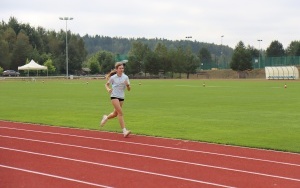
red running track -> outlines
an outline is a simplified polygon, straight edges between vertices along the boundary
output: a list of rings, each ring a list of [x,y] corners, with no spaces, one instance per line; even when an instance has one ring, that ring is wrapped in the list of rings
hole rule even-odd
[[[298,154],[229,146],[197,142],[132,135],[128,138],[123,138],[122,134],[99,131],[84,130],[13,122],[0,121],[0,187],[46,187],[165,187],[283,187],[300,187],[300,155]]]

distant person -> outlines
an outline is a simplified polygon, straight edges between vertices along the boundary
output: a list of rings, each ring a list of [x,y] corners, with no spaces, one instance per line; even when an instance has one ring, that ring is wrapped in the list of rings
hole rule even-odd
[[[131,131],[126,129],[124,119],[122,108],[124,102],[125,96],[125,88],[126,90],[126,87],[129,92],[131,88],[130,86],[130,82],[128,77],[124,72],[124,64],[118,61],[115,65],[115,69],[110,72],[106,76],[107,81],[105,85],[106,90],[110,93],[111,102],[114,108],[113,112],[112,112],[108,115],[103,115],[103,117],[101,123],[101,127],[110,119],[117,117],[119,121],[121,127],[123,131],[124,138],[128,137],[131,132]]]

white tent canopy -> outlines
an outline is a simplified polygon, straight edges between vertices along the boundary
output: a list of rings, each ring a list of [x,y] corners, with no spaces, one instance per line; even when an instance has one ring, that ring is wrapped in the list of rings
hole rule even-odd
[[[33,60],[32,59],[29,63],[22,66],[20,66],[19,65],[18,70],[28,70],[28,77],[29,75],[29,70],[38,70],[36,71],[41,70],[47,70],[47,76],[48,74],[48,70],[47,66],[43,66],[38,64]]]
[[[18,70],[47,70],[47,66],[43,66],[38,64],[33,60],[31,60],[28,64],[18,67]]]

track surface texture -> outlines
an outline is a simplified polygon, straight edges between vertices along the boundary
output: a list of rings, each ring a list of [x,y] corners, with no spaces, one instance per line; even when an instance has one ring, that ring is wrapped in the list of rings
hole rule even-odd
[[[28,188],[41,187],[74,187],[78,188],[89,187],[169,187],[173,188],[178,187],[261,187],[265,188],[272,187],[300,187],[300,154],[222,145],[188,141],[133,135],[123,139],[123,134],[51,126],[4,121],[0,121],[0,187]]]

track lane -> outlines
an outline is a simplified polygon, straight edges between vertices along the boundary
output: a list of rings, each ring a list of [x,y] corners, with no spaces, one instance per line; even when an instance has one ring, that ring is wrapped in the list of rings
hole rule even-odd
[[[145,137],[145,140],[141,139],[144,137],[134,135],[129,139],[123,139],[121,135],[112,133],[74,129],[43,126],[13,123],[7,129],[8,123],[3,124],[0,120],[0,133],[6,133],[11,136],[24,136],[30,139],[32,138],[39,139],[42,141],[53,141],[80,146],[106,150],[110,157],[116,155],[112,158],[123,158],[123,161],[130,161],[129,158],[120,155],[112,151],[132,153],[132,154],[153,156],[161,158],[165,158],[169,157],[172,160],[182,161],[188,163],[195,163],[204,162],[199,166],[204,167],[201,171],[200,169],[200,174],[204,172],[210,175],[215,176],[211,170],[211,163],[215,162],[223,164],[227,169],[226,165],[239,165],[247,168],[251,167],[260,166],[262,170],[267,169],[273,172],[274,171],[284,172],[283,175],[289,175],[288,171],[297,176],[289,178],[296,179],[296,186],[300,185],[297,183],[299,172],[299,155],[290,153],[279,152],[242,148],[242,152],[236,157],[235,155],[231,156],[234,153],[238,153],[240,152],[226,153],[211,153],[213,149],[210,151],[203,150],[201,146],[213,145],[215,144],[211,144],[192,142],[187,142],[179,140]],[[258,160],[259,161],[250,159],[253,154],[243,154],[246,150],[255,151],[262,151],[262,153],[280,154],[276,165],[267,161],[273,158],[268,156]],[[247,182],[247,186],[260,185],[260,178],[248,176],[253,182],[235,180],[228,178],[230,173],[226,172],[225,174],[222,174],[217,178],[219,182],[223,179],[228,182],[233,182],[234,187],[236,182],[244,182],[243,186],[246,187],[245,182]],[[289,183],[290,186],[295,185],[288,182],[281,182],[282,179],[275,178],[268,182],[264,181],[264,187],[284,185],[281,183]],[[188,166],[186,167],[175,164],[178,168],[188,172],[199,172],[199,168],[190,167],[189,165],[195,166],[195,164],[184,164]],[[163,167],[168,170],[176,170],[173,165],[174,161],[163,161]],[[235,171],[230,177],[239,177],[238,180],[243,180],[243,176],[237,175]],[[135,162],[140,159],[141,156],[131,156]],[[152,163],[151,160],[158,160],[151,158],[150,163],[147,159],[148,168],[150,168]],[[195,175],[195,178],[206,178],[205,173],[203,176]],[[240,147],[234,147],[222,146],[225,148],[233,148],[237,149]],[[112,162],[118,164],[119,161],[114,161]],[[288,161],[282,160],[288,157]],[[32,149],[32,145],[27,147]],[[228,161],[224,162],[224,157]],[[250,163],[244,161],[246,161],[253,161]],[[231,159],[234,156],[235,160]],[[34,128],[36,130],[29,130]],[[16,130],[18,129],[25,129],[23,130]],[[282,155],[287,154],[286,157]],[[286,166],[293,166],[291,168]],[[105,154],[101,154],[103,157]],[[262,164],[267,162],[267,164]]]
[[[201,182],[208,182],[223,185],[238,186],[246,183],[250,185],[248,180],[253,179],[254,185],[259,185],[265,187],[272,187],[276,182],[276,185],[287,185],[300,184],[300,179],[298,182],[291,179],[284,179],[272,176],[267,177],[255,174],[242,173],[234,171],[229,171],[225,169],[218,169],[200,165],[183,164],[172,161],[163,161],[155,159],[148,159],[116,153],[109,153],[105,151],[92,150],[88,150],[85,148],[77,148],[61,145],[49,144],[49,143],[7,138],[0,138],[1,146],[28,151],[67,158],[89,161],[93,163],[108,164],[108,165],[119,166],[130,169],[136,169],[144,172],[148,172],[178,177],[186,179],[190,179],[197,180]],[[238,178],[231,178],[233,177],[240,177]]]
[[[200,142],[187,141],[175,139],[169,139],[153,137],[133,135],[125,141],[137,145],[141,144],[144,145],[154,145],[168,147],[190,150],[195,150],[199,151],[224,155],[245,157],[248,158],[267,160],[274,161],[296,164],[300,164],[300,154],[285,152],[281,152],[269,150],[256,149],[243,147],[215,144]],[[0,121],[0,127],[5,127],[18,128],[28,130],[33,129],[36,131],[44,131],[57,132],[61,134],[76,135],[82,135],[85,137],[96,137],[100,139],[104,139],[114,140],[117,142],[123,142],[124,140],[121,134],[100,131],[86,130],[81,129],[51,126],[35,124],[32,124],[17,122]],[[133,143],[132,138],[135,138]]]
[[[59,187],[73,187],[88,188],[93,187],[110,188],[109,186],[101,185],[69,178],[64,177],[51,174],[41,173],[41,172],[26,170],[28,169],[17,168],[10,166],[0,165],[1,188],[12,188],[12,187],[16,188],[20,187],[25,188],[39,188],[44,187],[42,188]]]
[[[53,174],[57,176],[66,177],[70,179],[75,179],[75,180],[88,182],[92,184],[105,184],[114,187],[158,187],[197,187],[201,186],[210,187],[229,187],[206,182],[201,182],[196,180],[180,178],[166,175],[151,173],[144,173],[138,170],[132,169],[100,163],[83,160],[78,159],[46,154],[13,149],[2,147],[0,149],[1,161],[1,165],[10,166],[17,168],[25,169],[31,171],[35,171],[40,173]],[[21,162],[23,160],[27,161],[28,163]],[[81,185],[77,185],[74,187],[81,187]]]
[[[160,148],[149,146],[134,145],[132,146],[126,142],[122,143],[117,143],[104,140],[93,139],[84,137],[78,137],[55,134],[54,135],[46,133],[40,132],[32,132],[28,135],[27,131],[17,131],[8,129],[1,132],[9,134],[16,137],[21,136],[25,138],[34,139],[40,139],[51,142],[53,141],[73,145],[87,147],[98,149],[107,150],[113,152],[113,151],[146,156],[154,156],[160,158],[175,160],[190,163],[204,164],[208,166],[214,166],[216,167],[233,169],[237,171],[243,171],[259,173],[270,175],[286,177],[300,179],[300,165],[288,163],[290,164],[275,163],[268,161],[252,160],[241,158],[233,158],[228,156],[218,155],[213,155],[205,153],[197,152],[185,151],[167,148]]]

